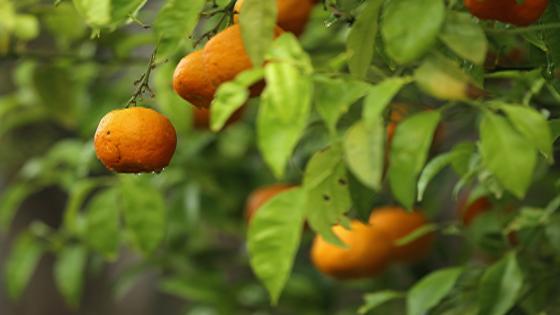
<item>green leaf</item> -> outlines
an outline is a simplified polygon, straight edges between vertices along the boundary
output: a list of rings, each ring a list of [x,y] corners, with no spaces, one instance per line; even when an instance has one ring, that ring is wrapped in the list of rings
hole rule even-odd
[[[163,239],[165,232],[166,215],[165,210],[165,202],[161,192],[156,189],[142,178],[134,178],[122,176],[121,188],[123,201],[123,213],[127,231],[130,232],[132,240],[139,250],[145,254],[149,254],[155,250]]]
[[[410,290],[407,295],[407,315],[420,315],[427,314],[430,309],[439,304],[454,286],[456,282],[463,270],[460,266],[452,268],[441,269],[426,276],[416,283]]]
[[[441,40],[460,57],[469,60],[476,64],[482,64],[486,57],[488,46],[484,31],[480,25],[474,21],[472,16],[469,13],[451,11],[447,14],[445,23],[441,34],[439,35]]]
[[[62,295],[69,306],[75,308],[79,305],[82,293],[82,290],[84,279],[85,268],[87,260],[87,252],[85,248],[80,246],[70,246],[64,248],[58,255],[54,268],[54,276],[56,285],[59,291]]]
[[[35,16],[26,14],[18,14],[16,16],[14,30],[14,35],[20,39],[25,40],[31,40],[37,37],[40,31],[39,26],[39,22]]]
[[[278,194],[265,203],[254,216],[250,224],[248,232],[248,249],[252,269],[268,290],[271,298],[272,304],[276,304],[290,274],[295,256],[300,243],[305,211],[303,206],[305,197],[303,189],[297,188]]]
[[[417,201],[422,201],[424,193],[428,185],[433,178],[447,166],[460,161],[470,158],[475,148],[471,143],[462,143],[455,146],[452,151],[442,154],[431,160],[426,166],[422,172],[418,181],[417,187],[418,191]]]
[[[265,54],[270,49],[274,36],[274,30],[276,22],[277,6],[275,0],[245,0],[243,3],[243,9],[240,13],[239,22],[243,41],[245,49],[251,60],[253,65],[258,66],[263,64]]]
[[[427,58],[414,72],[414,78],[419,88],[436,98],[444,100],[464,100],[468,98],[468,89],[470,78],[464,73],[456,62],[441,55],[435,55]]]
[[[385,2],[384,11],[381,27],[381,32],[385,45],[386,53],[399,64],[407,64],[419,58],[434,45],[443,24],[445,16],[445,6],[443,0],[401,0],[397,1],[389,1]]]
[[[549,162],[553,162],[553,144],[551,130],[544,116],[536,110],[527,106],[520,106],[505,104],[500,104],[500,108],[504,111],[512,124],[525,138],[529,143],[534,145],[536,149],[538,149]]]
[[[403,298],[404,294],[401,292],[390,290],[381,291],[372,293],[364,294],[364,304],[358,309],[358,314],[365,314],[383,304],[392,300]]]
[[[487,169],[496,177],[503,187],[511,192],[519,198],[523,197],[531,183],[536,162],[536,157],[537,153],[535,147],[516,132],[504,117],[499,116],[488,111],[486,111],[480,125],[480,150],[483,162]]]
[[[523,285],[523,275],[517,261],[515,253],[510,253],[487,269],[481,279],[478,290],[479,315],[505,315],[515,304]]]
[[[438,230],[439,226],[436,224],[425,224],[417,228],[405,236],[396,240],[394,243],[397,246],[404,246],[420,238],[425,235],[429,234]]]
[[[361,81],[344,79],[332,79],[320,76],[315,78],[314,99],[317,110],[327,125],[332,134],[336,134],[336,125],[340,117],[347,112],[351,105],[366,94],[371,87],[370,85]]]
[[[346,163],[355,176],[365,185],[376,190],[381,190],[381,183],[384,167],[384,153],[385,135],[383,125],[381,120],[377,120],[377,124],[367,127],[361,120],[349,128],[344,139],[344,150]]]
[[[206,0],[191,0],[187,1],[181,0],[167,0],[157,15],[153,24],[156,37],[159,42],[158,49],[158,53],[162,56],[169,56],[176,52],[181,45],[189,38],[198,22],[199,15],[204,7]]]
[[[89,203],[85,214],[86,236],[85,242],[95,250],[99,252],[109,259],[116,258],[119,245],[119,212],[118,203],[119,191],[115,189],[108,189],[95,195]]]
[[[82,16],[87,24],[94,28],[99,28],[108,25],[111,21],[111,0],[73,0],[74,5],[79,14]]]
[[[388,170],[390,186],[394,196],[408,209],[412,209],[414,201],[416,200],[416,180],[426,161],[429,149],[432,142],[433,135],[441,117],[440,111],[426,111],[411,116],[400,123],[395,133],[391,146],[390,166]]]
[[[124,22],[128,21],[131,17],[135,17],[137,13],[147,2],[147,0],[111,0],[111,12],[112,26],[116,27]]]
[[[411,81],[407,78],[393,77],[385,80],[373,87],[368,94],[364,102],[362,117],[367,126],[373,126],[377,124],[378,120],[382,119],[382,114],[386,107],[400,90],[404,87],[403,86]]]
[[[264,72],[262,68],[256,68],[240,73],[234,80],[221,84],[217,91],[210,107],[211,112],[210,119],[211,130],[215,132],[221,130],[233,113],[245,104],[249,96],[248,88],[260,80],[264,77]]]
[[[34,271],[44,250],[43,246],[31,235],[29,233],[23,232],[12,245],[13,246],[5,264],[4,275],[6,283],[6,288],[8,295],[11,299],[16,299],[20,297],[23,291],[29,282]]]
[[[349,68],[352,75],[358,78],[364,78],[366,75],[373,57],[374,51],[375,40],[378,28],[378,16],[383,0],[373,0],[366,3],[365,7],[361,13],[359,14],[348,35],[347,43],[348,63]]]
[[[310,112],[313,87],[311,78],[303,73],[295,66],[289,63],[272,62],[265,65],[265,76],[267,84],[262,96],[257,121],[258,145],[264,159],[271,169],[276,177],[282,177],[289,158],[305,129]]]
[[[345,167],[344,166],[342,149],[338,146],[333,146],[314,154],[308,163],[304,175],[303,184],[306,194],[306,200],[305,207],[309,224],[318,233],[329,242],[343,246],[345,246],[331,230],[332,225],[337,223],[344,218],[343,214],[350,210],[351,204],[351,200],[348,185],[348,180]]]
[[[552,135],[552,140],[553,142],[560,138],[560,119],[554,119],[549,121],[549,125]]]
[[[30,195],[33,191],[29,184],[23,183],[16,183],[9,186],[4,190],[0,196],[0,229],[7,231],[11,224],[14,216],[19,207],[26,197]]]
[[[86,26],[83,20],[72,5],[66,2],[64,2],[55,7],[43,16],[44,23],[47,28],[57,39],[62,39],[71,40],[79,38],[83,36],[86,30]]]

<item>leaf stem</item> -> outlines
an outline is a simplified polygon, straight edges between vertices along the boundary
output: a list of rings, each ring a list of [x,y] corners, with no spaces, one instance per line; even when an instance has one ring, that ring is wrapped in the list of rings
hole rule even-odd
[[[560,22],[555,22],[557,23],[550,23],[546,24],[536,25],[525,27],[513,28],[507,29],[485,28],[486,31],[490,33],[503,34],[518,34],[547,30],[560,29]]]

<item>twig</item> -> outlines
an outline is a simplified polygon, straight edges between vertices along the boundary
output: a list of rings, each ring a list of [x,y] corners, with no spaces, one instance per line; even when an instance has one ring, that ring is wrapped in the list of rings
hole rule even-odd
[[[349,13],[345,12],[341,10],[334,4],[328,4],[324,3],[324,8],[331,12],[333,15],[333,17],[342,22],[344,22],[350,25],[352,25],[355,21],[355,16]]]
[[[136,106],[139,99],[143,100],[144,95],[147,93],[151,98],[156,97],[149,85],[150,76],[152,71],[158,64],[156,64],[155,59],[157,52],[157,45],[153,51],[150,58],[148,66],[145,72],[134,82],[134,86],[137,86],[136,90],[127,103],[126,108],[132,106]]]
[[[218,14],[222,14],[222,15],[214,27],[207,31],[202,34],[194,41],[193,46],[196,47],[205,39],[209,39],[215,35],[221,29],[224,22],[228,25],[232,22],[234,13],[233,10],[236,2],[235,0],[231,0],[226,7],[220,8],[216,8],[218,5],[214,5],[212,10],[206,11],[201,13],[200,15],[207,18],[214,16]],[[191,34],[190,39],[195,38]]]

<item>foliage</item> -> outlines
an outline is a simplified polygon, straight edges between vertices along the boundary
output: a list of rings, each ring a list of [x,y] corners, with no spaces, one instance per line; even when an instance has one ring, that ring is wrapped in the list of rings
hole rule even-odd
[[[2,64],[0,106],[0,184],[7,183],[0,193],[0,232],[16,234],[3,273],[8,295],[14,299],[21,297],[43,255],[55,255],[54,276],[57,288],[69,306],[80,309],[88,274],[94,272],[94,262],[116,262],[132,250],[141,260],[115,279],[114,287],[127,288],[134,275],[156,270],[159,290],[188,301],[185,312],[204,306],[223,314],[249,314],[259,310],[289,314],[361,314],[557,314],[560,265],[560,169],[557,164],[560,129],[560,54],[560,1],[552,1],[540,21],[525,28],[473,18],[458,0],[325,0],[316,6],[305,33],[299,38],[289,32],[271,41],[276,12],[274,1],[246,1],[239,18],[245,47],[255,67],[219,87],[211,108],[211,131],[195,129],[190,106],[171,91],[172,67],[186,54],[232,22],[234,1],[208,0],[125,1],[121,0],[26,1],[0,0],[0,60]],[[396,266],[378,278],[349,283],[329,281],[311,269],[307,251],[313,231],[338,246],[345,246],[331,231],[332,224],[348,225],[350,218],[366,219],[374,206],[390,203],[424,210],[434,223],[400,241],[403,245],[428,232],[438,231],[437,250],[419,266]],[[178,149],[169,167],[160,174],[118,175],[108,173],[96,159],[91,141],[98,121],[109,110],[125,106],[138,78],[152,85],[156,96],[138,101],[167,115],[178,131]],[[36,193],[53,187],[67,196],[60,227],[36,221],[21,229],[12,224]],[[300,185],[267,201],[248,228],[242,218],[243,201],[251,189],[280,180]],[[490,197],[496,209],[478,217],[471,226],[462,225],[457,198],[468,194]],[[406,104],[408,112],[389,139],[387,130],[398,104]],[[263,79],[267,84],[261,97],[249,99],[249,88]],[[243,121],[224,128],[229,117],[242,106],[246,107]],[[353,298],[357,293],[364,296],[363,306]],[[157,50],[153,64],[149,57],[155,46]]]

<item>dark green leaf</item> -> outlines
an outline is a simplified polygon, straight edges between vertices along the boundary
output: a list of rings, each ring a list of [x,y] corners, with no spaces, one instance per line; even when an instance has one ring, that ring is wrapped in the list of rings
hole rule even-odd
[[[272,303],[276,304],[290,274],[295,256],[299,246],[304,219],[304,201],[305,195],[303,189],[297,188],[276,195],[264,204],[255,215],[250,224],[248,232],[248,248],[251,266],[255,273],[268,289]]]
[[[488,44],[485,36],[484,31],[480,25],[474,21],[473,17],[467,13],[451,11],[447,14],[446,19],[440,38],[445,44],[459,56],[477,64],[482,64],[486,57],[487,48]]]
[[[19,298],[28,284],[35,269],[44,250],[42,245],[32,236],[28,233],[24,233],[20,235],[14,243],[5,265],[4,275],[6,283],[6,289],[9,297],[13,299]]]
[[[313,87],[311,78],[303,73],[295,66],[289,63],[281,63],[273,62],[265,65],[265,74],[267,85],[262,97],[257,120],[258,145],[264,158],[276,177],[282,177],[289,158],[305,129],[310,112]]]
[[[351,105],[366,94],[368,90],[371,86],[368,84],[361,81],[340,79],[332,79],[325,77],[317,77],[315,80],[314,99],[317,110],[327,125],[332,134],[336,134],[336,125],[340,117],[347,112]]]
[[[159,12],[154,22],[154,31],[159,42],[159,46],[158,53],[164,56],[169,56],[176,52],[181,45],[188,39],[198,22],[198,17],[204,6],[206,0],[191,0],[187,1],[179,0],[168,0]]]
[[[119,224],[118,191],[114,189],[110,189],[96,194],[89,203],[84,217],[86,226],[86,237],[85,241],[94,249],[100,252],[106,257],[110,259],[115,259],[119,245]]]
[[[358,16],[350,31],[347,41],[348,63],[351,75],[360,78],[364,78],[366,75],[373,57],[375,40],[378,27],[378,16],[383,0],[373,0],[367,2],[364,9]]]
[[[552,136],[552,141],[556,141],[560,136],[560,119],[554,119],[549,121],[549,126],[551,130]]]
[[[358,309],[358,314],[365,314],[383,304],[392,300],[403,298],[404,294],[401,292],[389,290],[381,291],[364,295],[364,304]]]
[[[381,33],[384,41],[387,54],[399,64],[404,64],[412,62],[422,56],[435,42],[443,24],[445,16],[445,6],[443,0],[401,0],[399,1],[389,1],[385,2],[384,11],[381,27]]]
[[[351,201],[348,186],[348,180],[345,167],[344,166],[342,149],[338,146],[331,147],[315,153],[308,163],[305,172],[303,182],[304,188],[306,193],[305,208],[307,212],[308,222],[315,231],[320,234],[329,242],[345,246],[331,230],[332,225],[337,223],[344,218],[343,214],[349,210],[351,206]]]
[[[479,306],[479,315],[504,315],[514,306],[523,285],[523,275],[517,261],[515,253],[510,253],[486,270],[479,284],[478,296]]]
[[[442,269],[441,269],[432,273],[418,281],[410,290],[407,295],[407,315],[420,315],[427,314],[427,312],[435,306],[438,305],[454,286],[457,280],[463,271],[463,269],[459,267]]]
[[[275,0],[245,0],[243,3],[243,9],[240,14],[239,21],[242,36],[245,48],[254,66],[258,66],[262,65],[266,53],[270,48],[273,41],[275,24],[276,24],[277,6]]]
[[[426,111],[414,115],[400,123],[395,133],[391,146],[391,154],[389,171],[388,171],[391,190],[396,198],[408,209],[412,209],[414,201],[416,200],[416,180],[426,161],[429,149],[432,142],[432,137],[441,117],[440,111]]]
[[[221,130],[227,121],[234,112],[244,105],[248,98],[249,97],[248,88],[263,78],[264,72],[262,68],[255,68],[241,73],[232,81],[222,84],[218,89],[210,107],[211,113],[210,117],[211,121],[211,128],[213,131],[217,131]]]
[[[123,202],[123,213],[127,230],[130,234],[133,242],[143,253],[148,254],[154,251],[163,239],[165,232],[166,215],[165,208],[165,202],[161,193],[146,181],[142,178],[122,177],[122,183],[121,187]]]
[[[61,293],[68,305],[75,308],[79,305],[81,299],[85,268],[87,260],[87,251],[82,246],[72,246],[68,247],[65,247],[58,255],[54,268],[54,274],[55,282],[60,293]]]
[[[13,217],[23,201],[33,190],[31,186],[25,183],[17,183],[8,187],[4,190],[0,196],[0,229],[7,231],[11,225]]]
[[[344,150],[346,163],[355,176],[365,185],[376,190],[380,190],[382,177],[384,168],[384,153],[385,135],[382,121],[380,119],[376,125],[367,127],[361,120],[348,129],[344,141]]]
[[[442,154],[431,160],[426,166],[422,172],[418,181],[418,193],[417,200],[422,201],[424,193],[428,185],[433,178],[447,166],[456,162],[457,161],[461,161],[470,158],[475,149],[473,144],[468,143],[461,143],[463,144],[456,145],[452,151]]]
[[[505,188],[520,198],[524,196],[532,180],[533,172],[536,162],[536,150],[533,145],[526,140],[514,130],[512,126],[508,123],[507,119],[490,112],[485,112],[483,119],[480,125],[480,150],[484,164],[490,172],[492,172],[503,186]]]

